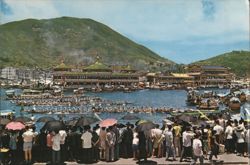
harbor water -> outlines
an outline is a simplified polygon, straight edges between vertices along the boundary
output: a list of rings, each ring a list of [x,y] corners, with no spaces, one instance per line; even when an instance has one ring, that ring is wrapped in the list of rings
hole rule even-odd
[[[88,92],[83,95],[89,96],[93,96],[101,98],[103,100],[107,100],[119,102],[126,102],[127,106],[138,108],[141,107],[150,108],[148,107],[155,108],[159,108],[164,107],[183,110],[188,109],[196,109],[196,106],[188,106],[186,103],[187,92],[184,90],[163,90],[165,91],[157,90],[150,90],[146,89],[144,90],[134,91],[129,93],[119,92],[106,92],[94,93]],[[19,116],[21,107],[16,105],[10,101],[5,99],[5,89],[1,89],[0,93],[1,97],[0,110],[13,110],[16,112],[16,116]],[[135,115],[142,119],[148,119],[160,124],[162,123],[162,120],[166,118],[166,114],[162,113],[136,113]],[[129,112],[113,113],[105,112],[101,112],[103,113],[98,114],[102,119],[111,118],[115,118],[119,120],[119,121],[123,123],[128,122],[120,119]],[[214,92],[219,93],[226,93],[230,90],[226,89],[213,89]],[[66,120],[78,115],[74,114],[66,115],[63,116],[65,120]],[[48,115],[46,114],[34,114],[34,118],[38,118],[43,115]],[[73,93],[69,91],[65,93],[65,95]],[[58,115],[50,114],[56,118],[58,118]],[[24,114],[27,116],[31,116],[31,114]],[[222,106],[220,109],[226,108]],[[95,105],[93,102],[93,106],[99,106]],[[28,107],[24,107],[25,110]],[[90,109],[92,107],[86,107]],[[199,91],[203,92],[204,90]],[[132,122],[134,121],[129,121]]]

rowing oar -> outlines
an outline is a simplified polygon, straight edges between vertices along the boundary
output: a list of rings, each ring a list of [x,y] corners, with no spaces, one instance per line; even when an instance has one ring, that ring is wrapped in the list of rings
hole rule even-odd
[[[209,121],[211,121],[204,113],[199,110],[197,111]]]

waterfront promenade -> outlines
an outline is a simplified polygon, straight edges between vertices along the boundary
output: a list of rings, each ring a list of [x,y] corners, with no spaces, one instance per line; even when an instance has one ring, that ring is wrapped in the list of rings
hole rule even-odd
[[[105,165],[110,165],[108,164],[117,165],[134,165],[139,164],[144,165],[156,165],[156,164],[160,165],[164,165],[168,164],[173,165],[188,165],[192,162],[191,161],[187,162],[183,161],[184,162],[179,162],[179,158],[177,158],[177,161],[166,161],[164,157],[162,158],[148,158],[148,161],[139,163],[131,158],[128,159],[120,158],[118,161],[112,162],[99,161],[98,163],[94,163],[92,164]],[[237,156],[234,154],[221,154],[223,155],[219,155],[220,159],[220,161],[214,161],[210,162],[207,160],[204,161],[204,164],[207,165],[213,165],[218,164],[218,165],[222,164],[226,164],[228,165],[233,164],[242,165],[246,164],[250,164],[249,158],[247,157],[241,157]],[[66,162],[67,165],[78,165],[78,163],[74,162]],[[34,165],[44,165],[47,163],[34,163]],[[199,164],[199,162],[196,163]]]

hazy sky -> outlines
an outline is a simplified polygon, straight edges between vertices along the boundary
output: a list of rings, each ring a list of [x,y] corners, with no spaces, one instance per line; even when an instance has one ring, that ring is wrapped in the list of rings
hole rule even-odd
[[[90,18],[105,24],[136,42],[144,45],[160,55],[180,63],[189,63],[198,60],[203,59],[234,50],[249,50],[249,0],[0,0],[0,24],[8,22],[30,18],[35,18],[39,19],[50,18],[65,16],[69,16],[83,18]]]

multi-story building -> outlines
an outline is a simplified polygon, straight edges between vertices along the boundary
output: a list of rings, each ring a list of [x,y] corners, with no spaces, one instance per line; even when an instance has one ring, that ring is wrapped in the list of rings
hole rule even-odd
[[[16,68],[10,67],[4,67],[6,68],[2,68],[1,71],[1,78],[9,80],[17,80],[18,79],[17,70]]]
[[[187,68],[188,75],[193,76],[194,78],[194,82],[196,86],[200,86],[202,85],[207,86],[211,86],[226,85],[230,84],[231,80],[232,80],[233,74],[231,73],[229,68],[221,66],[215,66],[203,65],[205,66],[197,65],[189,65]]]
[[[81,86],[83,86],[87,88],[94,87],[103,87],[106,85],[120,85],[131,86],[138,85],[139,81],[139,74],[137,74],[135,70],[129,69],[124,68],[119,71],[114,71],[108,66],[98,61],[95,62],[95,63],[87,67],[75,68],[71,66],[67,66],[63,63],[53,69],[53,81],[56,83],[60,83],[64,85],[66,87],[73,88]]]
[[[155,73],[148,73],[146,77],[147,77],[147,81],[152,85],[159,84],[174,85],[180,87],[189,87],[193,86],[194,81],[194,77],[187,74],[179,73],[172,73],[165,75],[167,74]]]

